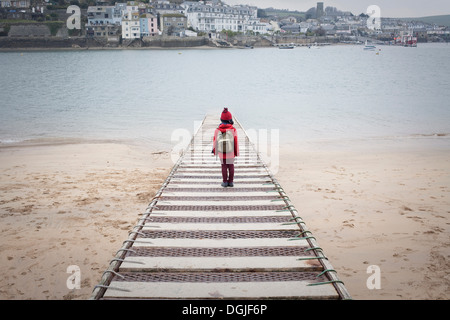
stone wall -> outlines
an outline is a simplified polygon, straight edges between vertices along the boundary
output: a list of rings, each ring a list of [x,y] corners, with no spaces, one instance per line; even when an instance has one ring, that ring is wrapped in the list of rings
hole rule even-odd
[[[178,47],[195,47],[207,45],[209,44],[209,39],[202,37],[186,37],[182,38],[176,37],[144,37],[142,41],[142,47],[161,47],[165,48]]]
[[[5,34],[7,29],[8,36],[0,36],[0,48],[69,48],[73,47],[88,48],[109,48],[113,47],[122,48],[149,48],[153,47],[168,48],[198,47],[203,46],[221,47],[208,37],[169,37],[165,36],[145,37],[141,39],[117,41],[119,39],[113,39],[116,41],[109,41],[105,38],[69,37],[68,31],[65,25],[52,23],[38,24],[39,23],[28,24],[13,24],[5,26],[0,24],[0,28],[3,28],[3,34]],[[247,46],[260,47],[269,47],[275,45],[292,43],[298,45],[304,45],[311,44],[315,42],[322,43],[332,43],[340,41],[335,37],[317,37],[295,36],[246,36],[240,35],[232,37],[227,37],[222,35],[215,41],[225,40],[235,47]]]
[[[339,38],[338,37],[328,36],[319,36],[307,37],[303,35],[302,36],[290,35],[284,35],[282,36],[275,36],[272,38],[275,44],[286,44],[293,43],[299,45],[301,45],[312,44],[316,42],[319,43],[335,43],[339,42]]]
[[[0,49],[35,49],[68,48],[77,48],[101,47],[103,46],[93,39],[87,39],[83,37],[75,38],[40,37],[0,37]]]
[[[250,36],[238,35],[230,37],[226,37],[226,35],[220,35],[220,39],[225,39],[234,46],[245,46],[262,47],[266,47],[275,46],[281,44],[289,44],[304,45],[316,43],[334,43],[339,42],[339,38],[335,37],[309,37],[297,35],[270,36]]]
[[[209,45],[209,40],[203,37],[189,38],[172,38],[168,39],[164,38],[155,38],[142,40],[138,39],[131,41],[124,40],[122,44],[118,42],[109,42],[105,39],[100,39],[80,37],[63,38],[55,37],[0,37],[0,49],[9,49],[20,48],[29,49],[36,48],[40,49],[63,48],[141,48],[149,47],[174,48],[178,47],[182,48],[187,47],[196,47]]]
[[[51,34],[50,30],[47,25],[41,24],[22,24],[18,25],[11,25],[9,30],[8,37],[47,37],[51,36]]]
[[[234,46],[247,46],[260,47],[264,47],[271,46],[272,42],[268,39],[264,37],[260,36],[247,36],[240,35],[232,37],[228,37],[228,42],[229,42]],[[221,35],[221,39],[227,39],[226,36]]]

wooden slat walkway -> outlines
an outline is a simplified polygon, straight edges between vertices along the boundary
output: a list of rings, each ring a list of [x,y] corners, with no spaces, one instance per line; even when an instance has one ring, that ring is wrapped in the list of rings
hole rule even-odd
[[[211,154],[213,133],[218,124],[217,116],[207,116],[185,152],[180,158],[136,226],[132,230],[92,293],[91,299],[350,299],[349,294],[321,249],[281,187],[261,160],[240,124],[234,124],[238,132],[241,155],[235,161],[235,187],[221,188],[221,173],[219,160]]]

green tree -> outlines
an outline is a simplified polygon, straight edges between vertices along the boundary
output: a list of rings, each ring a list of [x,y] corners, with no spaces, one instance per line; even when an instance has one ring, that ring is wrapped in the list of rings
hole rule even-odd
[[[321,26],[320,28],[319,28],[315,31],[315,35],[318,36],[325,36],[326,32]]]
[[[257,9],[257,17],[260,18],[264,18],[268,17],[268,16],[265,10],[263,9]]]

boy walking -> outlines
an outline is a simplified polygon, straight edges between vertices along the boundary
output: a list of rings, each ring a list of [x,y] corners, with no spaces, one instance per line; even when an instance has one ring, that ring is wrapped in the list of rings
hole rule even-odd
[[[232,114],[228,110],[228,108],[224,108],[220,118],[221,123],[215,131],[213,141],[213,151],[214,155],[218,155],[221,161],[223,182],[221,183],[222,187],[234,187],[234,158],[239,155],[237,131],[233,126]]]

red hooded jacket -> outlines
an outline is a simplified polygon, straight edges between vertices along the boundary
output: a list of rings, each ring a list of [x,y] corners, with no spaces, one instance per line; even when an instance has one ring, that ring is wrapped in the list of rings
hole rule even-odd
[[[218,153],[220,159],[234,159],[234,157],[239,156],[238,138],[236,129],[234,128],[232,124],[223,124],[223,123],[219,125],[219,126],[215,131],[213,141],[213,152],[215,156]],[[217,138],[219,133],[223,133],[227,131],[228,130],[232,130],[232,131],[234,138],[234,152],[230,152],[226,153],[216,152],[217,148]]]

